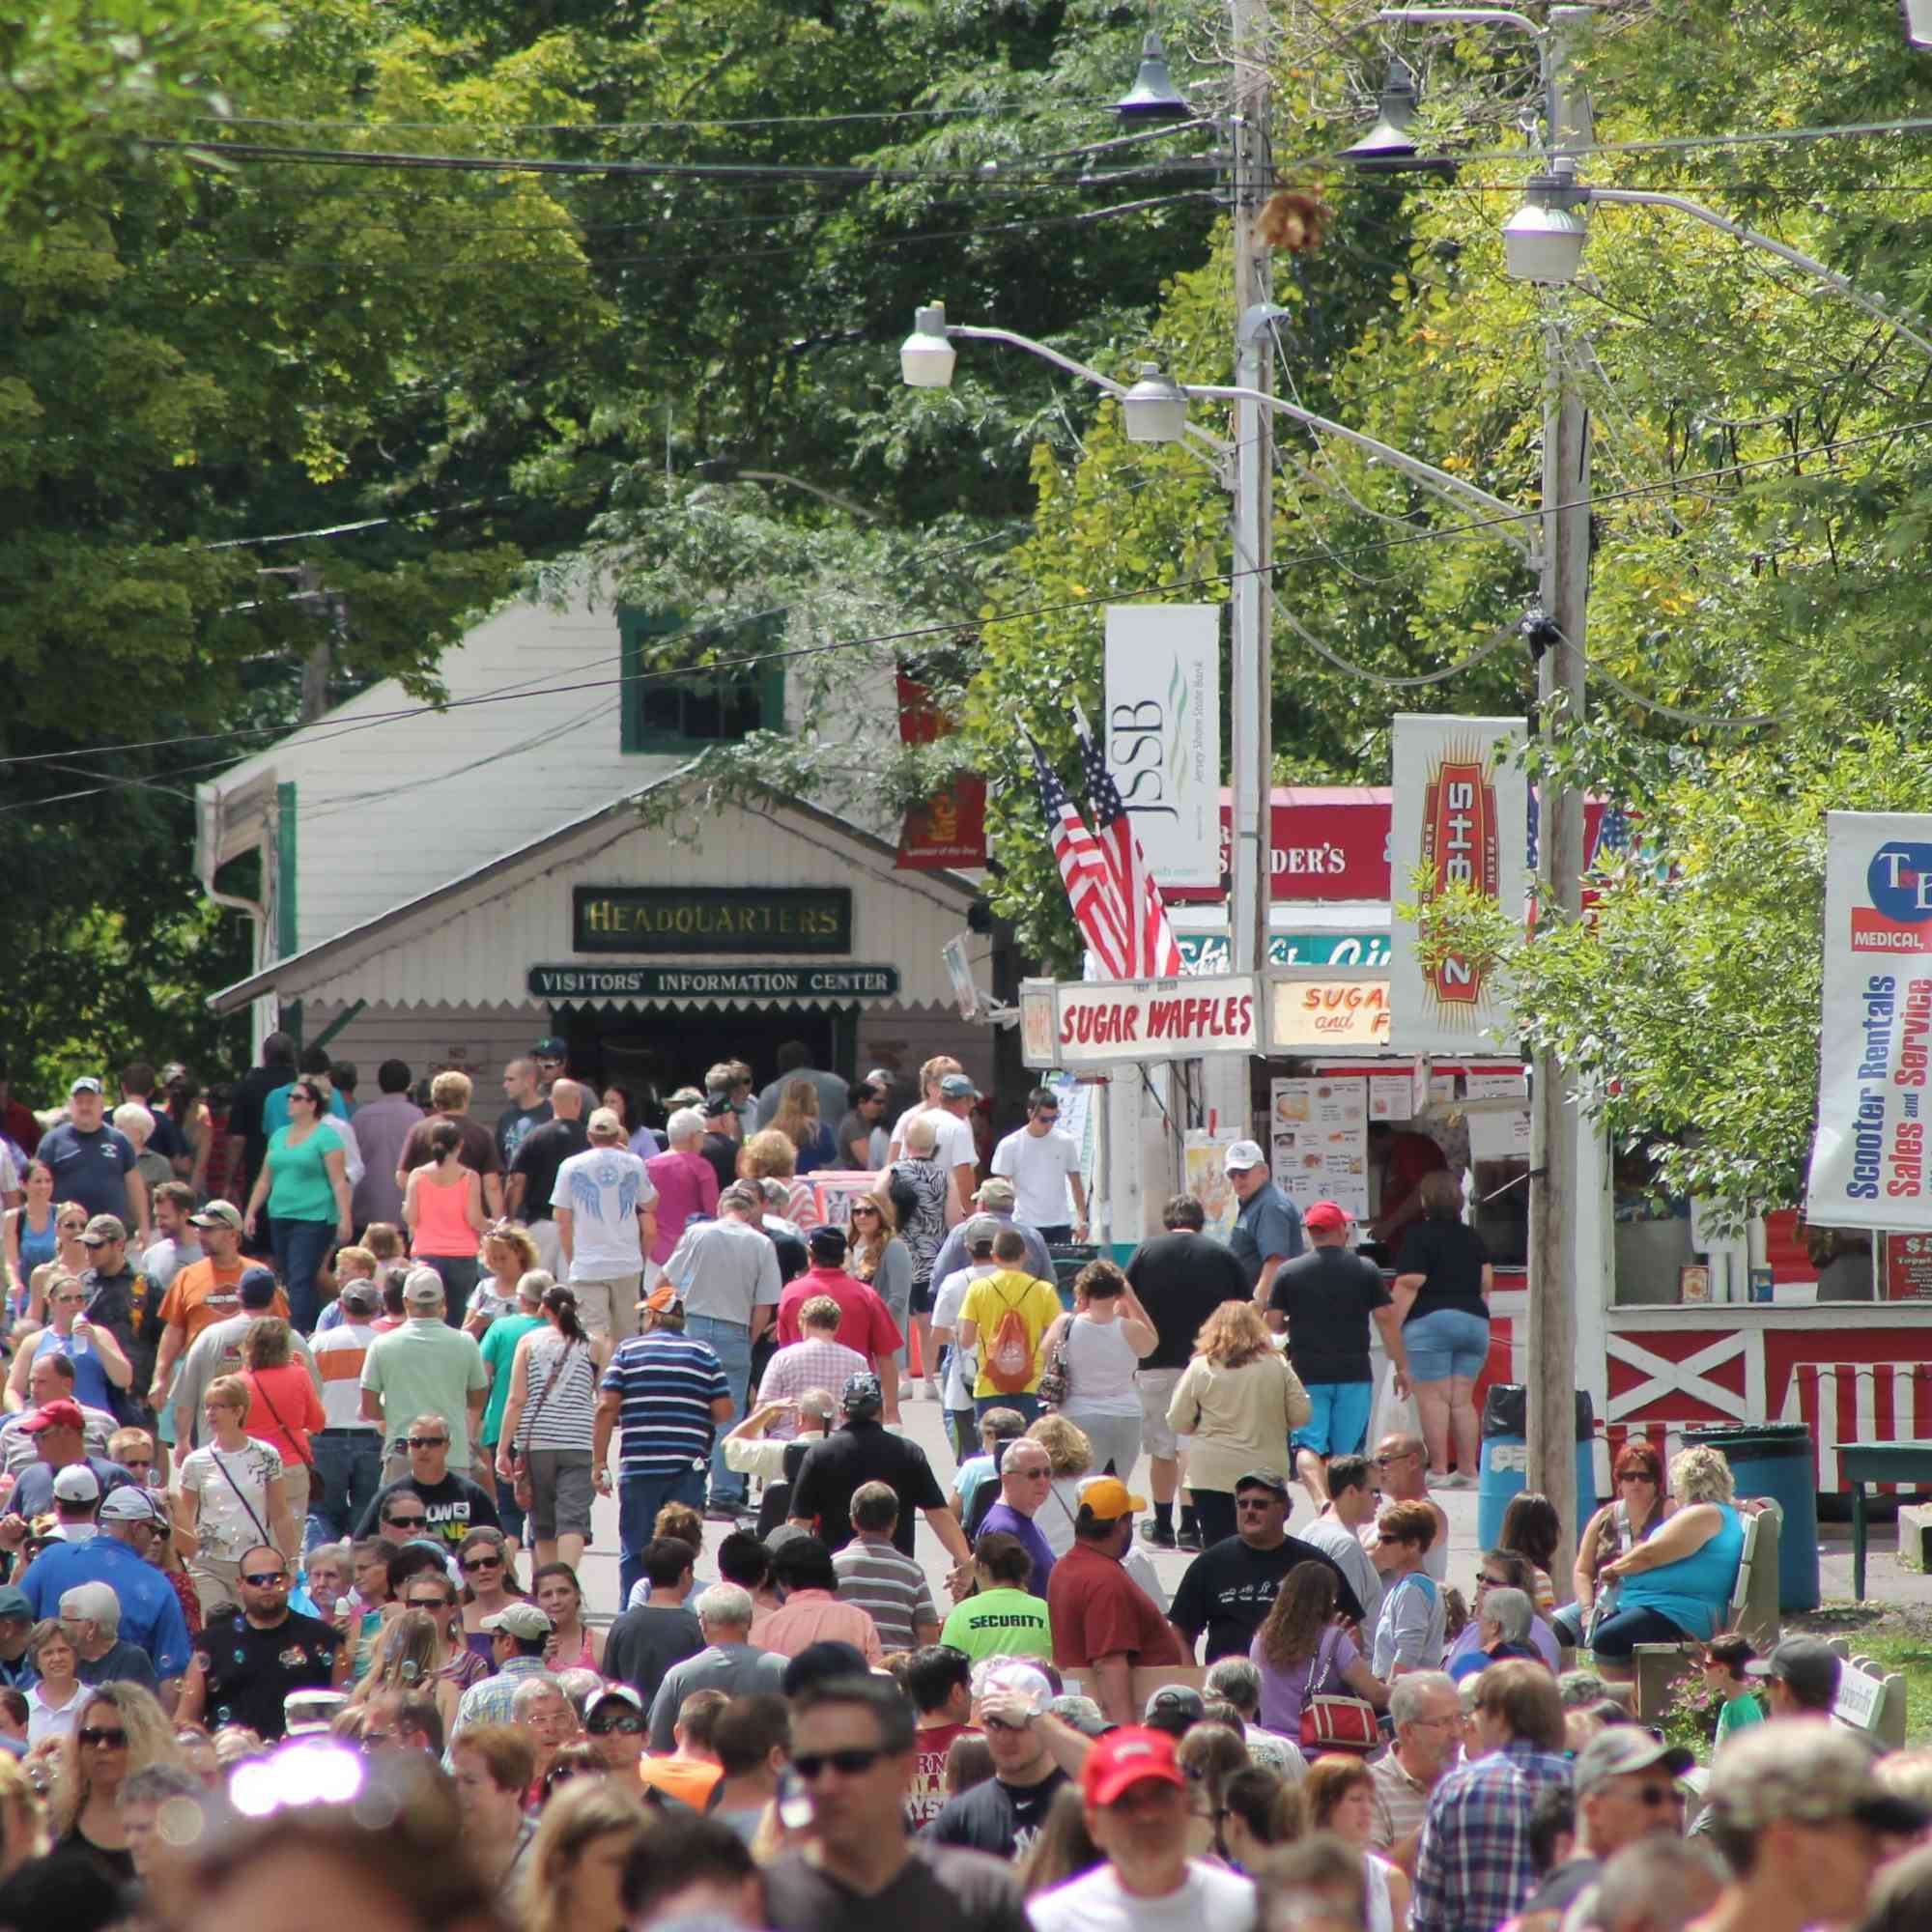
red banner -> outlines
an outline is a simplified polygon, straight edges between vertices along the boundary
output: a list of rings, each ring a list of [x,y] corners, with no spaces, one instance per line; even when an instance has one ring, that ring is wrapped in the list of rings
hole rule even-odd
[[[985,831],[986,787],[983,779],[969,773],[904,815],[895,865],[898,869],[939,869],[983,867],[987,860]],[[952,722],[932,706],[926,687],[901,672],[896,678],[900,741],[908,745],[927,745],[952,732]]]

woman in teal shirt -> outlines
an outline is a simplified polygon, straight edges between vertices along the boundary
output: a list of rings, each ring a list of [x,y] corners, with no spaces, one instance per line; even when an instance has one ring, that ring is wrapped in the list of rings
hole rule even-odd
[[[1597,1627],[1592,1642],[1594,1659],[1605,1675],[1629,1677],[1634,1646],[1643,1642],[1707,1641],[1717,1633],[1735,1588],[1743,1548],[1743,1521],[1733,1502],[1734,1485],[1731,1468],[1719,1452],[1706,1446],[1683,1450],[1670,1465],[1670,1490],[1678,1498],[1677,1512],[1627,1553],[1599,1569],[1599,1579],[1618,1583],[1617,1608]]]
[[[242,1229],[252,1238],[265,1203],[270,1219],[270,1237],[277,1269],[287,1290],[293,1325],[305,1335],[314,1329],[319,1314],[317,1278],[333,1243],[349,1243],[354,1231],[342,1131],[325,1119],[327,1097],[313,1081],[304,1076],[294,1083],[289,1094],[291,1123],[271,1136],[264,1164],[249,1199]]]

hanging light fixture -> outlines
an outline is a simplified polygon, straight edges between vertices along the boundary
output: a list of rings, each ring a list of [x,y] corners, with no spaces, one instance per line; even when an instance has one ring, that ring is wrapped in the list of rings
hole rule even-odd
[[[1137,124],[1168,120],[1193,119],[1193,111],[1172,81],[1165,48],[1157,33],[1150,31],[1145,37],[1142,57],[1132,89],[1112,107],[1121,120]]]
[[[933,303],[918,308],[914,332],[903,342],[900,352],[902,378],[907,386],[944,388],[950,386],[957,355],[947,333],[943,304]]]
[[[1505,224],[1504,235],[1507,272],[1515,279],[1552,285],[1571,283],[1578,271],[1587,238],[1586,190],[1567,175],[1534,176],[1526,185],[1523,203]]]
[[[1452,172],[1452,164],[1440,159],[1417,160],[1417,144],[1407,132],[1416,113],[1419,92],[1414,74],[1405,62],[1392,58],[1378,98],[1377,122],[1362,138],[1342,152],[1340,159],[1358,171],[1387,173],[1416,171]]]
[[[1136,443],[1164,444],[1179,441],[1185,430],[1187,403],[1186,393],[1152,361],[1140,364],[1136,383],[1121,398],[1128,440]]]

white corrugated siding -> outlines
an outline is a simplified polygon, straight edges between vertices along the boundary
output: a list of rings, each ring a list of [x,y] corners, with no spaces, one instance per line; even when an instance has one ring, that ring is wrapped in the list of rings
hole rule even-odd
[[[958,890],[919,874],[895,870],[890,857],[812,819],[731,805],[717,811],[695,839],[678,838],[669,828],[645,828],[626,817],[598,819],[569,842],[496,874],[461,897],[393,919],[353,946],[277,977],[278,994],[337,1005],[361,1000],[383,1007],[497,1008],[527,1002],[526,974],[533,964],[611,963],[609,957],[571,951],[571,892],[574,885],[849,886],[855,898],[851,963],[895,965],[901,976],[900,1005],[951,1009],[954,997],[940,957],[940,947],[963,928],[965,897]],[[678,966],[771,964],[771,959],[740,955],[667,958]],[[732,1000],[702,1000],[690,1004],[728,1008]]]

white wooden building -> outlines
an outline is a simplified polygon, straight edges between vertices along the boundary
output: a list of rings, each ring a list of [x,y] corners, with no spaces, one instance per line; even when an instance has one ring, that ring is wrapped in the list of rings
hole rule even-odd
[[[256,971],[211,1000],[218,1011],[254,1005],[257,1037],[281,1022],[372,1074],[381,1059],[401,1058],[417,1073],[459,1065],[478,1079],[478,1112],[494,1109],[499,1064],[553,1032],[572,1041],[572,1070],[596,1081],[670,1087],[699,1077],[712,1060],[742,1054],[768,1078],[772,1050],[785,1038],[805,1038],[820,1064],[853,1075],[877,1063],[908,1071],[932,1051],[954,1051],[984,1082],[992,1073],[989,1037],[960,1022],[939,949],[964,930],[976,887],[957,873],[897,870],[890,820],[860,823],[785,797],[706,810],[680,778],[697,751],[755,727],[791,728],[783,668],[768,665],[673,679],[635,675],[643,639],[666,626],[579,598],[562,610],[518,602],[478,625],[440,663],[447,704],[426,710],[391,680],[375,686],[198,788],[198,872],[209,892],[254,922]],[[893,665],[861,656],[842,666],[840,702],[812,701],[861,758],[897,731]],[[260,855],[260,898],[222,894],[222,868],[251,850]],[[597,904],[616,929],[583,924]],[[736,908],[706,939],[721,902]],[[668,821],[647,826],[640,801]]]

